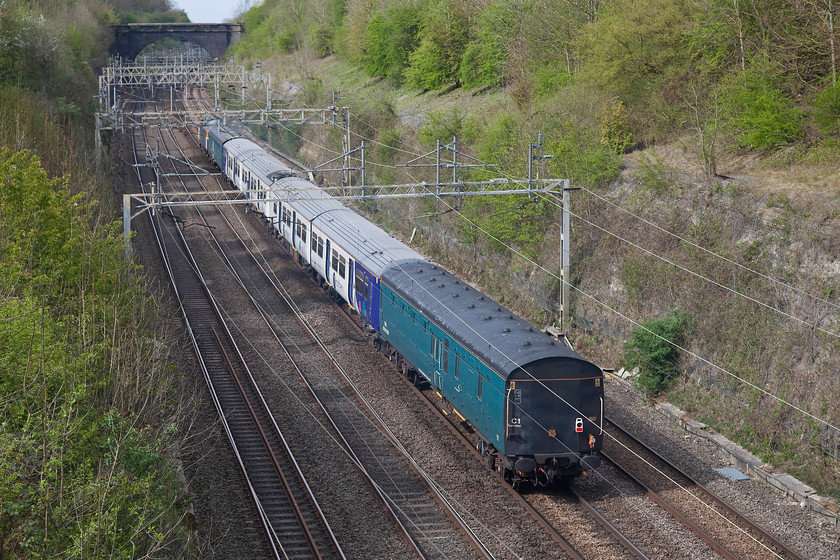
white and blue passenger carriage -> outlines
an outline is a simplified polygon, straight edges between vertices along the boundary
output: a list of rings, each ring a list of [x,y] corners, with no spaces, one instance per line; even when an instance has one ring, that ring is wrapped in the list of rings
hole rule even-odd
[[[246,193],[291,251],[334,295],[354,308],[376,334],[377,345],[406,373],[423,377],[476,429],[478,447],[490,465],[516,486],[523,481],[539,485],[566,482],[601,463],[594,454],[601,449],[604,407],[603,374],[599,368],[430,261],[304,179],[252,141],[230,134],[211,120],[199,130],[198,139],[234,187]]]
[[[245,138],[232,138],[224,143],[223,147],[227,161],[225,165],[225,174],[236,188],[246,192],[246,196],[254,200],[254,205],[257,211],[261,213],[273,222],[277,221],[277,215],[275,206],[264,201],[268,198],[266,190],[272,187],[278,180],[295,175],[293,170],[276,158],[269,154],[255,142]]]

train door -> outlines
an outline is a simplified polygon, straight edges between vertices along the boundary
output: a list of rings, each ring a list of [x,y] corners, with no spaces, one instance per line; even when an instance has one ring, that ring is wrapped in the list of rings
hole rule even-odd
[[[371,296],[372,290],[372,276],[366,269],[355,262],[354,267],[355,272],[354,276],[353,289],[356,309],[360,316],[364,318],[367,324],[373,325],[374,308]]]
[[[352,281],[348,272],[352,264],[348,264],[348,256],[345,252],[333,245],[330,252],[330,268],[329,275],[330,283],[337,294],[345,301],[352,305],[353,300],[350,298]]]
[[[351,305],[355,298],[354,295],[354,282],[349,280],[348,280],[347,284],[347,300]],[[355,275],[356,261],[352,259],[348,259],[348,278],[349,279],[353,279]]]
[[[324,277],[328,284],[332,285],[331,278],[331,242],[329,238],[327,238],[326,241],[325,255],[324,272]]]
[[[448,360],[448,351],[449,343],[448,339],[442,340],[433,334],[432,339],[432,351],[434,368],[432,381],[436,389],[442,389],[442,376],[446,371],[446,363]]]

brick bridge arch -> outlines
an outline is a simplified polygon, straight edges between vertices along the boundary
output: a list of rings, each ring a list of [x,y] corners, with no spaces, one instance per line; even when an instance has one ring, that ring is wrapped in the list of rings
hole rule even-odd
[[[136,23],[113,26],[115,34],[114,40],[109,50],[110,54],[133,60],[144,47],[160,39],[168,37],[177,37],[198,44],[214,57],[220,59],[224,57],[228,48],[238,41],[244,28],[241,24],[164,23]]]

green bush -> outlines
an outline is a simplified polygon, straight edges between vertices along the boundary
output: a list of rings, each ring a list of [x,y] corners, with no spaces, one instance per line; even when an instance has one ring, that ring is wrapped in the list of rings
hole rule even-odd
[[[575,184],[588,187],[605,185],[616,178],[621,168],[622,162],[620,155],[612,148],[604,144],[596,131],[570,122],[552,127],[544,136],[544,153],[553,155],[553,159],[549,160],[549,165],[553,172],[554,177],[568,178]]]
[[[120,224],[101,224],[96,218],[96,204],[83,194],[71,195],[67,179],[50,179],[38,158],[26,151],[14,152],[4,147],[0,151],[0,285],[5,287],[0,313],[0,403],[0,477],[0,556],[15,558],[135,558],[165,548],[182,549],[187,541],[177,528],[180,517],[176,497],[180,488],[173,469],[158,451],[165,446],[148,423],[150,412],[164,409],[166,380],[152,333],[144,329],[155,324],[157,304],[144,295],[140,279],[132,273],[132,262],[124,259]],[[143,419],[128,412],[147,410]]]
[[[466,48],[460,63],[460,78],[462,86],[466,88],[474,88],[486,85],[502,85],[507,78],[507,62],[512,43],[521,36],[517,28],[528,16],[532,2],[522,1],[497,0],[487,5],[478,16],[476,24],[476,36]]]
[[[300,43],[300,39],[297,30],[293,28],[285,29],[276,35],[276,44],[280,51],[286,53],[292,53],[297,49]]]
[[[814,118],[816,122],[825,133],[835,135],[840,134],[840,84],[835,83],[825,88],[816,98],[814,104]]]
[[[534,100],[538,100],[545,99],[555,94],[564,87],[568,85],[572,82],[572,77],[566,69],[549,64],[544,64],[534,71],[534,82],[532,94]]]
[[[405,3],[392,6],[383,13],[374,15],[370,20],[364,30],[363,54],[360,62],[365,71],[372,76],[383,76],[395,83],[400,83],[403,78],[403,73],[409,64],[409,57],[419,43],[418,36],[422,20],[422,15],[419,5]]]
[[[537,198],[530,198],[526,195],[497,195],[499,196],[469,197],[463,204],[462,214],[490,236],[489,247],[502,253],[508,252],[508,246],[512,246],[531,260],[538,259],[544,238],[550,224],[551,215],[546,204]],[[471,226],[459,228],[459,240],[463,242],[474,242],[478,233]]]
[[[666,389],[670,382],[679,375],[678,358],[679,354],[677,346],[681,345],[693,325],[694,319],[685,312],[675,310],[669,317],[649,320],[633,331],[630,339],[624,343],[624,354],[621,364],[625,369],[639,368],[639,373],[635,380],[638,387],[648,396],[655,395]]]
[[[802,123],[803,115],[791,97],[776,87],[769,78],[759,71],[747,70],[724,82],[717,93],[725,119],[736,132],[736,140],[741,148],[764,150],[774,150],[802,137],[803,133]]]
[[[329,24],[321,24],[312,28],[310,33],[313,47],[317,56],[322,58],[328,56],[334,52],[335,27]]]
[[[469,40],[470,26],[470,18],[464,6],[453,1],[442,0],[431,4],[428,8],[419,34],[420,44],[409,56],[409,65],[404,72],[405,82],[411,87],[428,90],[439,88],[445,85],[460,82],[460,64]]]
[[[454,136],[459,136],[459,142],[470,142],[475,138],[476,133],[470,119],[464,117],[463,113],[456,108],[446,112],[435,112],[429,114],[429,119],[419,132],[419,137],[423,145],[434,147],[438,138],[442,144],[449,144]]]

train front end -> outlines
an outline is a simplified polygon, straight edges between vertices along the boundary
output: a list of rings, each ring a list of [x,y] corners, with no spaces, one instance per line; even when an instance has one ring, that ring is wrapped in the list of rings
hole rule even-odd
[[[508,376],[505,399],[505,455],[511,468],[512,481],[528,481],[540,486],[555,484],[569,484],[575,477],[600,465],[600,459],[594,454],[602,448],[604,403],[603,373],[600,368],[578,356],[544,358],[516,369]]]

